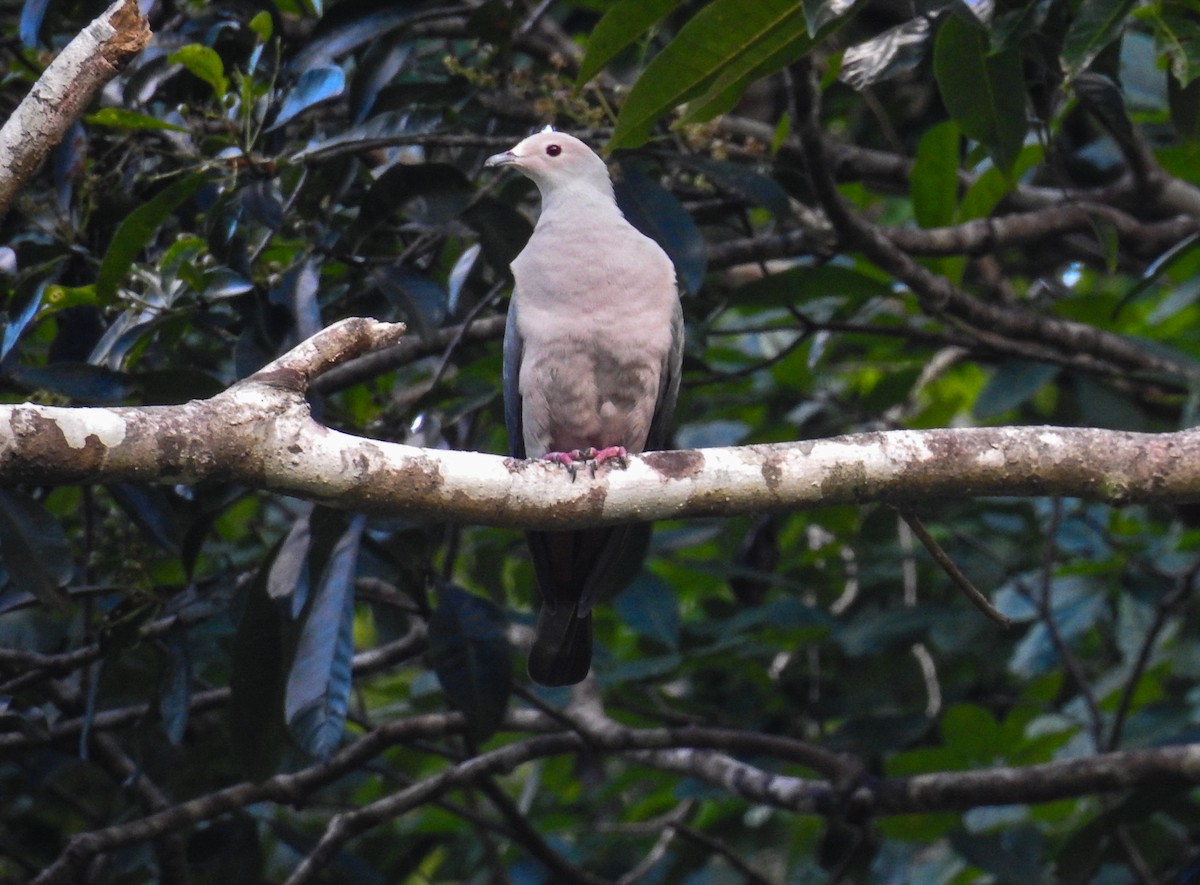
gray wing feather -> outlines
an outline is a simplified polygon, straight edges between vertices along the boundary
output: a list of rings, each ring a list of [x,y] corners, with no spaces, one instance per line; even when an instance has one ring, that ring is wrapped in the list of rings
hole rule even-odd
[[[645,451],[659,450],[667,443],[671,430],[673,417],[680,383],[682,360],[685,339],[682,304],[677,299],[671,320],[672,326],[672,345],[667,355],[660,378],[660,384],[654,412],[648,434]]]
[[[526,458],[522,414],[522,406],[518,383],[524,347],[523,341],[518,330],[517,315],[517,297],[514,289],[508,309],[503,346],[503,363],[502,380],[505,420],[510,457]]]

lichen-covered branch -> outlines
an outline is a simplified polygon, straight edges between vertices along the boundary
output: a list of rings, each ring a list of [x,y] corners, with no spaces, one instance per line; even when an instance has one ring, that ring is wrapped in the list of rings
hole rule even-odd
[[[147,21],[135,0],[117,0],[74,38],[45,70],[32,89],[0,129],[0,218],[4,217],[13,200],[99,90],[120,71],[149,41],[151,34]]]
[[[1060,495],[1116,503],[1169,503],[1200,500],[1200,430],[1147,434],[1086,428],[1009,427],[877,432],[793,443],[651,453],[631,459],[627,470],[608,465],[573,482],[555,465],[474,452],[423,449],[350,435],[324,427],[311,417],[303,392],[320,371],[395,342],[404,327],[353,318],[334,325],[217,397],[176,406],[104,408],[63,408],[26,404],[0,407],[0,483],[138,482],[165,483],[223,481],[276,491],[351,510],[520,528],[565,528],[644,520],[780,511],[839,503],[938,501],[988,495]]]

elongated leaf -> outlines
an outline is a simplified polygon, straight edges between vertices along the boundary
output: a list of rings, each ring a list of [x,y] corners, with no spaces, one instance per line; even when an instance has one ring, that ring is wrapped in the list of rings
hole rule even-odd
[[[354,578],[365,517],[359,515],[354,517],[329,557],[301,632],[285,694],[285,718],[295,738],[302,748],[317,758],[328,759],[341,740],[352,681],[354,598]]]
[[[728,66],[698,98],[690,101],[683,117],[684,122],[702,122],[730,112],[750,84],[793,63],[808,54],[816,41],[837,28],[832,27],[821,33],[818,38],[810,38],[807,32],[799,33],[791,21],[789,27],[781,29],[765,41],[761,50]]]
[[[624,175],[615,185],[617,202],[625,216],[639,231],[657,241],[674,263],[679,282],[690,294],[698,291],[706,272],[707,258],[703,236],[678,199],[635,165],[623,167]]]
[[[189,131],[184,127],[163,121],[151,116],[126,109],[107,107],[85,117],[85,121],[90,124],[117,128],[147,130],[167,130],[183,132]]]
[[[195,193],[206,181],[202,174],[194,174],[171,184],[151,199],[135,209],[121,222],[103,258],[96,280],[96,296],[102,304],[109,304],[135,259],[174,210]]]
[[[1200,74],[1200,24],[1189,17],[1190,11],[1183,7],[1176,9],[1160,7],[1160,14],[1153,17],[1152,22],[1156,37],[1156,43],[1166,55],[1170,62],[1170,71],[1174,76],[1171,82],[1175,85],[1187,89]],[[1193,107],[1190,113],[1197,113]]]
[[[106,487],[114,499],[136,525],[152,540],[168,553],[178,553],[181,545],[180,530],[176,515],[166,491],[156,487],[124,483],[113,483]]]
[[[356,125],[362,123],[367,117],[381,91],[394,80],[406,64],[412,53],[412,46],[404,44],[394,45],[379,43],[367,51],[351,82],[349,92],[349,103],[353,116],[352,122]]]
[[[795,20],[806,33],[802,12],[793,0],[762,0],[749,4],[741,0],[716,0],[701,9],[651,62],[632,88],[620,112],[609,147],[633,147],[646,141],[655,122],[673,108],[701,94],[731,65],[753,66],[778,48],[781,28],[786,38],[794,37]]]
[[[680,623],[677,598],[669,586],[659,577],[643,572],[616,598],[615,607],[622,620],[635,632],[665,646],[673,652],[679,649]]]
[[[960,829],[952,831],[949,835],[949,841],[957,853],[972,865],[992,875],[994,881],[1009,882],[1033,882],[1043,878],[1044,862],[1044,840],[1041,834],[1030,825],[1023,825],[995,832],[975,833]]]
[[[976,179],[964,195],[958,208],[957,219],[961,221],[988,216],[1010,191],[1025,172],[1042,162],[1044,154],[1043,145],[1034,143],[1023,146],[1013,167],[1006,175],[994,166],[984,170]]]
[[[965,135],[983,144],[997,166],[1007,174],[1020,151],[1027,130],[1025,89],[1020,59],[1015,49],[990,54],[986,31],[958,16],[945,17],[937,35],[934,52],[934,72],[942,98],[947,110]]]
[[[290,156],[290,162],[296,163],[320,160],[325,153],[342,151],[350,144],[358,150],[367,150],[377,147],[391,146],[399,135],[410,135],[419,130],[414,128],[411,113],[404,110],[382,112],[374,115],[365,122],[324,140],[316,142]]]
[[[460,217],[478,233],[483,249],[483,255],[496,271],[506,276],[509,272],[509,265],[527,242],[532,229],[527,218],[508,204],[488,195],[483,195],[472,202]]]
[[[431,663],[439,682],[452,705],[463,713],[467,720],[469,733],[476,742],[486,740],[500,727],[512,689],[511,650],[507,641],[505,616],[494,604],[455,585],[444,585],[439,589],[437,606],[429,623],[429,642]]]
[[[36,501],[24,494],[13,490],[0,490],[0,557],[15,587],[53,608],[66,609],[70,607],[69,599],[61,589],[72,577],[74,570],[69,543],[59,521]]]
[[[244,776],[258,780],[276,773],[283,752],[285,732],[283,713],[283,702],[285,682],[282,621],[277,607],[266,593],[267,574],[278,548],[268,561],[261,566],[245,592],[244,607],[232,645],[230,688],[231,694],[227,717],[234,757]]]
[[[926,16],[919,16],[892,28],[875,37],[847,48],[843,55],[842,65],[838,78],[858,91],[913,69],[925,56],[931,31],[931,19]]]
[[[281,543],[270,564],[266,584],[267,595],[278,604],[285,604],[292,620],[298,618],[307,602],[310,586],[309,554],[312,540],[310,518],[312,509],[309,505],[296,519]]]
[[[341,67],[329,65],[307,70],[303,72],[285,98],[279,113],[271,127],[273,129],[283,125],[305,110],[321,102],[341,95],[345,89],[345,74]]]
[[[588,37],[587,48],[576,82],[577,87],[584,85],[600,72],[617,54],[638,39],[678,5],[681,0],[621,0],[609,8]]]
[[[1084,374],[1076,374],[1071,378],[1080,415],[1080,420],[1088,426],[1139,432],[1148,430],[1146,416],[1129,397],[1123,395],[1109,386]]]
[[[959,142],[960,138],[958,127],[953,121],[947,121],[930,128],[919,141],[910,185],[913,202],[913,212],[918,224],[926,228],[930,228],[948,225],[953,221],[958,201]]]
[[[995,373],[978,395],[973,410],[977,418],[989,418],[999,415],[1024,403],[1034,396],[1040,388],[1056,377],[1060,370],[1057,366],[1023,360],[1010,360],[1001,364]]]
[[[787,193],[775,179],[740,164],[718,160],[697,155],[681,157],[683,163],[703,173],[714,182],[745,197],[754,204],[765,207],[778,218],[788,218],[791,214],[790,198]]]
[[[826,264],[813,267],[805,266],[793,267],[741,286],[735,292],[734,299],[739,306],[752,307],[774,307],[804,304],[817,298],[836,295],[859,301],[877,297],[888,297],[892,290],[886,282],[840,265]]]
[[[1083,0],[1064,38],[1061,55],[1063,68],[1069,79],[1073,78],[1089,66],[1104,48],[1120,35],[1126,19],[1135,6],[1135,0]]]
[[[182,743],[188,721],[191,695],[191,660],[185,629],[177,625],[166,635],[167,665],[160,694],[158,708],[164,731],[170,743],[177,746]]]
[[[398,4],[378,12],[371,13],[357,19],[342,23],[324,32],[319,29],[290,63],[291,69],[301,71],[327,64],[363,44],[383,39],[392,31],[406,24],[421,9],[418,5]]]
[[[3,336],[0,342],[0,361],[4,360],[11,351],[28,325],[33,319],[42,303],[48,281],[43,281],[29,298],[25,305],[17,316],[9,318],[4,327]]]
[[[50,4],[50,0],[25,0],[21,13],[19,27],[19,35],[22,45],[28,48],[32,48],[38,45],[39,35],[44,18]]]

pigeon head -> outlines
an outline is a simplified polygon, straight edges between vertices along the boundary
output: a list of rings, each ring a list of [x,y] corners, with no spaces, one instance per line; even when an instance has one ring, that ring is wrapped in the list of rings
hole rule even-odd
[[[488,167],[512,166],[534,181],[543,194],[561,188],[572,188],[582,185],[589,185],[607,194],[612,194],[612,185],[605,162],[582,141],[568,134],[548,128],[523,140],[509,150],[489,157],[484,164]]]

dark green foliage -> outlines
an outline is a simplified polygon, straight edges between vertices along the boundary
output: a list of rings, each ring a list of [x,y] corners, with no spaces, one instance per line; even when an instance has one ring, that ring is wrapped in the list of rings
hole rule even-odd
[[[1192,7],[1174,0],[917,4],[910,8],[826,0],[589,1],[541,3],[171,3],[154,14],[157,41],[112,82],[0,223],[0,378],[5,402],[148,406],[212,396],[330,322],[355,314],[406,323],[418,347],[403,359],[312,393],[313,414],[338,430],[416,445],[503,452],[499,334],[446,336],[468,318],[497,331],[512,260],[530,234],[537,198],[527,181],[482,171],[483,159],[549,122],[609,149],[623,211],[671,253],[683,288],[689,339],[675,440],[682,446],[768,443],[891,429],[1039,423],[1164,432],[1196,424],[1200,313],[1196,87],[1200,34]],[[627,591],[596,604],[595,695],[531,691],[522,667],[536,589],[519,531],[346,514],[243,487],[148,485],[82,477],[77,485],[0,490],[0,879],[22,883],[58,860],[77,833],[134,832],[61,881],[174,882],[180,864],[195,883],[283,881],[320,842],[334,816],[380,811],[359,836],[337,846],[316,882],[613,881],[640,869],[643,882],[1111,882],[1186,877],[1200,839],[1193,776],[1163,775],[1105,794],[1084,786],[1047,801],[996,803],[993,795],[882,811],[855,798],[917,779],[1007,769],[1017,783],[1035,766],[1200,740],[1200,629],[1193,599],[1200,561],[1197,508],[1107,507],[1073,499],[906,500],[959,567],[1013,624],[1003,631],[965,600],[893,509],[874,505],[658,525],[646,565]],[[7,115],[94,6],[28,0],[0,10],[1,103]],[[803,780],[815,805],[798,810],[749,788],[767,775]],[[803,741],[853,762],[838,774],[753,740]],[[1011,323],[982,323],[928,283],[929,275]],[[186,802],[163,837],[144,839],[137,827]],[[613,733],[656,738],[655,748],[602,745]],[[611,720],[585,721],[595,699]]]
[[[505,634],[507,625],[502,611],[492,603],[455,585],[442,585],[437,591],[437,604],[429,621],[430,663],[450,703],[464,714],[468,722],[467,732],[473,741],[480,742],[490,737],[500,728],[512,691],[512,653]]]

